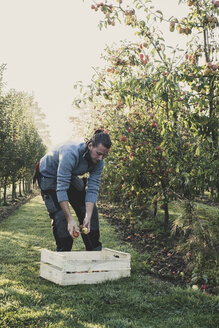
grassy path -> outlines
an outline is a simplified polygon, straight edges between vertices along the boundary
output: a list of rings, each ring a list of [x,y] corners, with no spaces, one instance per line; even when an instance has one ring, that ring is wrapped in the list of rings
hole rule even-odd
[[[207,296],[200,292],[189,289],[183,290],[179,288],[174,288],[162,282],[157,282],[143,273],[143,266],[144,256],[133,250],[129,244],[122,244],[119,237],[107,222],[101,219],[101,239],[105,247],[130,252],[132,257],[132,273],[130,278],[125,278],[96,285],[83,285],[62,287],[49,282],[39,277],[40,252],[43,247],[54,251],[55,246],[50,228],[50,222],[39,195],[23,206],[7,219],[0,223],[0,328],[44,327],[61,328],[170,328],[214,328],[219,326],[219,297],[213,296]],[[80,250],[84,249],[80,238],[75,242],[74,249]]]

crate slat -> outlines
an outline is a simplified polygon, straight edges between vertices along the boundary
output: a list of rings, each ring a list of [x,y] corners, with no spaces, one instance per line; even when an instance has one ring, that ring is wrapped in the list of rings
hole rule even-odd
[[[94,284],[103,282],[107,280],[113,280],[125,277],[129,277],[130,275],[130,269],[120,270],[116,270],[100,272],[95,272],[81,273],[83,272],[75,273],[70,273],[64,272],[58,269],[55,266],[46,264],[45,263],[41,263],[40,272],[40,276],[50,281],[63,286],[71,285],[84,284]]]
[[[117,260],[119,261],[113,260],[98,260],[100,261],[94,260],[84,260],[76,262],[77,261],[69,261],[69,260],[65,262],[63,271],[71,271],[69,272],[76,271],[82,271],[89,270],[87,271],[103,270],[112,271],[110,270],[115,270],[130,269],[130,262],[126,260]]]

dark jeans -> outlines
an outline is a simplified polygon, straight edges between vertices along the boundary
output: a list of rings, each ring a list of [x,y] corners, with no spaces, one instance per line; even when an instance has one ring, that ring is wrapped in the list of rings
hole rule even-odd
[[[69,234],[67,227],[67,221],[64,213],[59,204],[55,188],[56,188],[56,183],[54,179],[47,178],[40,176],[38,178],[39,185],[41,189],[41,194],[47,209],[52,220],[52,225],[53,233],[56,243],[57,247],[57,251],[71,251],[73,243],[73,239]],[[68,194],[69,202],[74,210],[76,214],[79,221],[79,224],[83,224],[84,217],[86,212],[85,205],[85,187],[81,179],[75,177],[68,190]],[[99,227],[98,212],[95,204],[91,220],[91,224],[90,233],[86,235],[85,234],[81,234],[85,247],[87,251],[99,251],[102,249],[102,245],[99,239],[100,236],[99,231]]]

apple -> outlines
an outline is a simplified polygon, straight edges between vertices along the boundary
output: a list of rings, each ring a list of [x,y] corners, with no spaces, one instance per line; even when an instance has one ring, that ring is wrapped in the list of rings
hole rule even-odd
[[[79,232],[78,231],[74,231],[73,234],[73,235],[76,239],[79,235]]]
[[[87,227],[83,227],[81,230],[81,233],[86,234],[88,233],[88,228]]]
[[[127,138],[124,136],[122,136],[121,139],[121,141],[125,142],[126,140],[127,142]]]
[[[170,32],[174,32],[174,27],[170,26],[169,28]]]
[[[143,60],[144,58],[144,54],[140,54],[140,59]]]
[[[187,35],[191,33],[191,29],[188,27],[186,27],[185,30],[185,34]]]
[[[197,285],[192,285],[192,289],[194,290],[198,290],[199,289]]]

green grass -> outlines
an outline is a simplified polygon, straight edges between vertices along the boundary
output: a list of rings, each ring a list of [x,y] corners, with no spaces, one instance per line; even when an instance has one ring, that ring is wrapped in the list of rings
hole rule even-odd
[[[101,238],[103,246],[131,253],[132,261],[132,270],[131,277],[103,283],[95,285],[59,286],[39,277],[40,254],[41,248],[55,250],[55,245],[50,227],[50,221],[39,195],[23,206],[7,219],[0,223],[0,328],[44,327],[61,328],[172,328],[214,328],[219,326],[219,297],[204,294],[200,291],[189,289],[174,288],[169,284],[155,280],[144,273],[144,262],[148,255],[140,254],[132,248],[130,244],[122,243],[120,237],[108,223],[102,219],[100,220],[101,232]],[[82,250],[84,248],[80,238],[77,238],[73,249]]]

